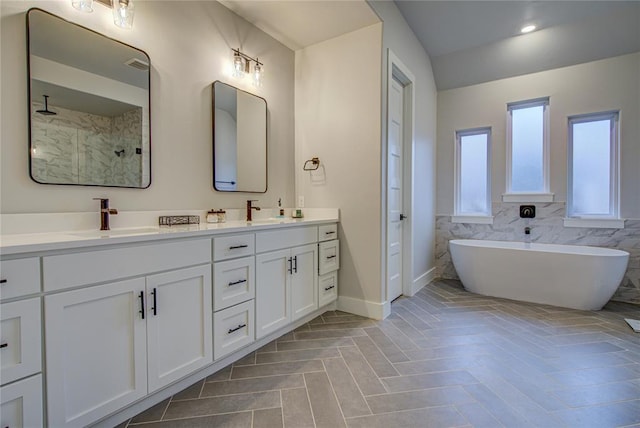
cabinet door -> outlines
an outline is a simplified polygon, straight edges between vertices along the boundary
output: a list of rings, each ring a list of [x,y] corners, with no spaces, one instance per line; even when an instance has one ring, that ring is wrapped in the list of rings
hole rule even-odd
[[[1,400],[0,411],[0,427],[21,428],[43,427],[42,375],[37,375],[0,388],[0,396]]]
[[[211,264],[150,276],[146,280],[148,316],[147,327],[148,353],[148,381],[150,393],[213,362],[212,341],[212,321]]]
[[[293,269],[291,283],[292,316],[294,321],[312,312],[318,308],[318,287],[317,264],[317,246],[314,244],[309,245],[292,249],[291,255],[293,259]]]
[[[147,370],[146,325],[143,301],[145,284],[143,277],[79,290],[65,292],[45,297],[47,391],[48,425],[52,427],[85,426],[145,396],[147,392]]]
[[[281,250],[256,256],[256,340],[285,326],[292,320],[291,313],[290,288],[290,272],[291,267],[290,250]]]

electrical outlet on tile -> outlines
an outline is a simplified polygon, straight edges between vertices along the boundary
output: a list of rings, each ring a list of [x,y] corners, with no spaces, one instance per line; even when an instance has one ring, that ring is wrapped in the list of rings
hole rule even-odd
[[[304,208],[305,205],[304,196],[298,196],[298,202],[297,206],[300,208]]]

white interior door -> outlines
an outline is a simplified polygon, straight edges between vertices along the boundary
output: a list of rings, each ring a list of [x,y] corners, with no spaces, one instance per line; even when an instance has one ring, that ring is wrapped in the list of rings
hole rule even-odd
[[[387,175],[387,298],[390,301],[402,295],[403,245],[402,239],[403,235],[403,122],[404,111],[403,85],[393,77],[389,91],[388,104]]]

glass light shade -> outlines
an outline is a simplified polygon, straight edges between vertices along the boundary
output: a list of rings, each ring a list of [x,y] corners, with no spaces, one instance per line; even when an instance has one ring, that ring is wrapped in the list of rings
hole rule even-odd
[[[264,74],[262,66],[258,63],[255,64],[253,75],[253,82],[254,86],[259,87],[263,86],[262,85],[263,77]]]
[[[93,10],[92,6],[93,0],[72,0],[72,6],[76,9],[80,11],[88,13],[93,12]]]
[[[133,0],[112,0],[113,14],[114,22],[116,26],[126,29],[131,29],[133,25],[134,11],[134,7]]]
[[[242,58],[238,53],[234,54],[233,71],[233,76],[236,77],[243,77],[244,75],[244,62]]]

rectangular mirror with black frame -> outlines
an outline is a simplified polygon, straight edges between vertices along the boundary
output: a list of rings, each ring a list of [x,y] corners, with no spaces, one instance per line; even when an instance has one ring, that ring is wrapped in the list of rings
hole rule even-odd
[[[150,113],[150,59],[145,52],[68,21],[39,9],[34,8],[27,11],[28,48],[30,149],[30,176],[37,183],[138,188],[147,188],[151,181]]]
[[[214,187],[217,191],[236,192],[263,193],[267,191],[267,104],[265,99],[241,90],[217,80],[213,85],[213,141]]]

